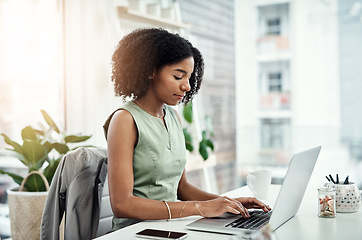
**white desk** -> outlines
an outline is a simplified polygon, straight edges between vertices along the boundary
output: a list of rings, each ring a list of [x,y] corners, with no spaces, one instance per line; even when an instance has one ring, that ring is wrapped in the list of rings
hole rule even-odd
[[[362,206],[357,213],[338,213],[336,218],[327,219],[318,217],[317,190],[315,187],[308,187],[299,211],[296,216],[283,225],[274,232],[278,240],[325,240],[335,240],[339,239],[346,240],[362,240]],[[103,240],[136,239],[134,234],[146,228],[151,228],[174,231],[188,232],[188,239],[193,240],[207,239],[208,240],[229,240],[234,238],[229,235],[202,232],[186,230],[185,226],[189,223],[201,217],[194,216],[181,219],[177,219],[169,221],[162,220],[158,221],[145,221],[125,228],[98,238],[96,240]],[[280,187],[279,185],[272,185],[270,191],[269,198],[264,201],[272,207],[278,194]],[[252,196],[247,187],[243,187],[224,194],[231,197],[246,196]]]

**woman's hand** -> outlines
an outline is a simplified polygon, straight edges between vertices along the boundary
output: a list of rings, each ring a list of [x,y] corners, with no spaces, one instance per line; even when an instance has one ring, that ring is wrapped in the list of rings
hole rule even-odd
[[[206,217],[215,217],[220,216],[225,213],[228,212],[235,214],[240,214],[245,217],[249,217],[248,211],[247,210],[240,201],[227,197],[218,197],[218,198],[206,201],[200,201],[194,202],[195,207],[199,209],[200,211],[200,215],[204,215]]]
[[[267,205],[257,199],[253,197],[242,197],[234,199],[238,201],[246,208],[249,209],[253,208],[257,209],[261,209],[265,212],[267,212],[271,210],[271,208]]]
[[[200,211],[200,215],[204,215],[206,217],[215,217],[220,216],[227,212],[235,214],[240,214],[245,217],[250,217],[247,208],[254,208],[261,209],[266,212],[270,211],[271,208],[255,198],[239,198],[235,199],[227,197],[220,197],[215,199],[206,201],[202,201],[194,202],[195,206]]]

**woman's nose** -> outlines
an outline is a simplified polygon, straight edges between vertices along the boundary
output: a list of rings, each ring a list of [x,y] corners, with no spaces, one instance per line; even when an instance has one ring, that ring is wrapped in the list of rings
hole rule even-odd
[[[189,80],[185,80],[187,81],[183,83],[181,87],[181,89],[187,92],[191,90],[190,83],[189,85]]]

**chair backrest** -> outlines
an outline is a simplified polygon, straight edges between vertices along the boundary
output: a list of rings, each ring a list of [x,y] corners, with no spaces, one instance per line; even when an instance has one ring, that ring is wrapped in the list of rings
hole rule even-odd
[[[111,207],[109,195],[108,184],[108,175],[107,175],[103,188],[101,205],[100,210],[100,215],[98,228],[97,233],[97,237],[104,235],[111,230],[112,226],[112,222],[113,214]]]

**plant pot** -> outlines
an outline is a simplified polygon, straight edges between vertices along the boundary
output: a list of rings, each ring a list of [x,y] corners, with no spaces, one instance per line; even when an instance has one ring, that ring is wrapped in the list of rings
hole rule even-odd
[[[26,180],[31,174],[37,174],[42,175],[42,173],[36,172],[31,172],[23,181],[22,185],[20,187],[7,190],[9,210],[9,214],[11,225],[11,236],[12,240],[20,240],[24,239],[31,240],[40,240],[40,233],[41,221],[45,203],[49,191],[43,192],[32,192],[22,191]],[[42,177],[46,182],[47,189],[49,189],[49,185],[45,178]]]
[[[11,237],[13,240],[24,239],[40,239],[40,230],[41,220],[43,212],[46,199],[48,192],[26,192],[18,191],[19,188],[12,189],[8,189],[7,192],[8,196],[9,214],[11,225]]]

